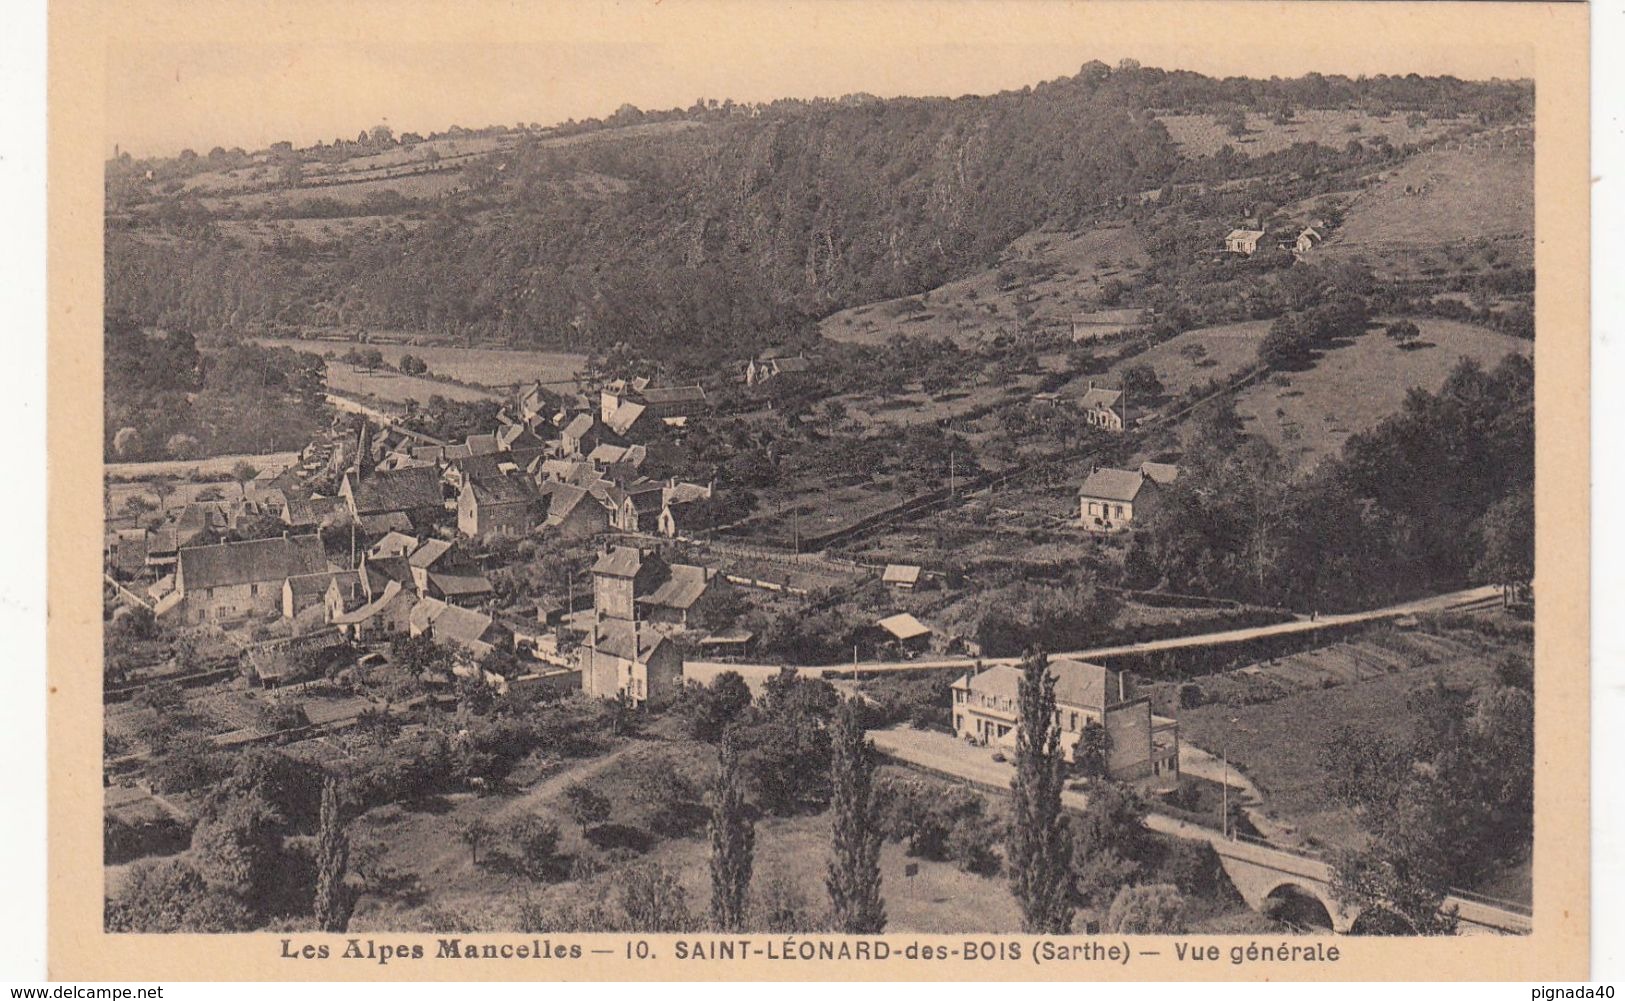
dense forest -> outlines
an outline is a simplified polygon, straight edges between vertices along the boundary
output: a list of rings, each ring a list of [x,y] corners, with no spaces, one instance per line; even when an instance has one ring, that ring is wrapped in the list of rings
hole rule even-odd
[[[213,355],[199,351],[194,336],[183,330],[149,331],[123,313],[109,313],[104,324],[105,391],[104,454],[110,462],[271,451],[303,448],[320,422],[325,402],[325,360],[314,354],[262,347],[252,343],[234,344]]]
[[[1220,80],[1126,63],[1115,69],[1093,62],[1072,77],[986,97],[783,101],[747,108],[703,102],[665,114],[627,108],[603,123],[572,123],[588,131],[680,117],[699,126],[559,146],[526,129],[506,148],[463,167],[461,190],[433,198],[379,193],[350,207],[356,226],[316,239],[302,234],[263,242],[243,238],[222,203],[179,194],[108,215],[107,304],[144,324],[212,337],[323,327],[393,329],[588,351],[627,341],[648,354],[703,364],[806,332],[815,318],[858,303],[919,292],[993,262],[1012,239],[1040,225],[1076,226],[1176,182],[1237,176],[1258,168],[1233,155],[1182,160],[1155,112],[1196,111],[1222,116],[1238,109],[1289,114],[1291,108],[1353,108],[1498,121],[1529,115],[1533,96],[1527,84],[1409,77]],[[332,218],[346,207],[330,198],[295,199],[290,187],[257,217]],[[1379,146],[1344,151],[1310,145],[1275,158],[1318,170],[1382,155]],[[135,166],[114,161],[109,173],[126,177]]]

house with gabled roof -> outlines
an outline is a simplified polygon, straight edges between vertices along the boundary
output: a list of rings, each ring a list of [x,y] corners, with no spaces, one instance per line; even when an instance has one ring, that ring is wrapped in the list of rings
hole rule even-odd
[[[546,507],[544,530],[565,539],[585,538],[608,530],[609,523],[607,511],[585,488],[557,481],[547,481],[540,486],[539,492]]]
[[[811,369],[812,362],[799,352],[792,353],[778,349],[771,349],[747,362],[745,368],[745,383],[750,386],[757,386],[783,375],[804,373]]]
[[[389,531],[370,546],[367,551],[367,555],[374,558],[387,557],[405,557],[421,546],[421,541],[417,536],[397,531]]]
[[[581,686],[584,694],[601,698],[623,698],[633,707],[668,704],[681,690],[683,682],[683,656],[676,643],[659,630],[638,621],[604,619],[594,622],[588,631],[587,640],[578,650],[581,661]]]
[[[1171,463],[1145,461],[1139,467],[1142,474],[1156,482],[1159,487],[1164,487],[1172,484],[1180,475],[1180,467]]]
[[[459,531],[470,538],[491,535],[526,536],[536,527],[538,499],[533,482],[521,474],[499,474],[492,476],[471,476],[466,479],[459,493],[457,505]]]
[[[917,652],[928,648],[933,630],[910,613],[899,613],[878,620],[877,626],[885,637],[906,651]]]
[[[675,538],[684,529],[687,509],[692,505],[712,497],[713,491],[712,486],[681,482],[674,479],[666,482],[658,524],[659,534]]]
[[[647,411],[647,407],[643,403],[633,400],[625,400],[603,419],[604,426],[622,439],[626,439],[634,430]]]
[[[1156,506],[1160,489],[1156,480],[1143,470],[1128,470],[1096,467],[1079,488],[1079,508],[1081,525],[1088,531],[1102,533],[1121,531],[1131,527],[1135,520],[1145,518]]]
[[[409,636],[427,635],[437,644],[461,651],[476,661],[482,659],[500,645],[504,645],[504,630],[489,614],[455,605],[433,598],[421,598],[412,609],[408,621]]]
[[[173,607],[183,623],[190,625],[235,621],[254,616],[270,616],[279,613],[284,582],[290,577],[326,571],[329,567],[320,538],[314,534],[183,548],[178,553],[175,593],[178,599]]]
[[[664,484],[658,481],[642,480],[619,488],[614,494],[616,501],[610,513],[611,525],[619,531],[637,533],[652,533],[658,530],[660,517],[664,504]]]
[[[1225,252],[1249,256],[1257,251],[1259,242],[1266,234],[1264,230],[1250,229],[1234,229],[1227,234],[1224,240]]]
[[[432,520],[445,510],[440,472],[432,467],[413,467],[388,471],[375,471],[371,476],[358,480],[352,475],[345,476],[340,487],[340,494],[345,500],[353,517],[388,514],[403,514],[415,522]]]
[[[1107,777],[1127,782],[1152,777],[1172,782],[1179,774],[1177,721],[1152,714],[1149,696],[1136,693],[1125,674],[1093,663],[1058,657],[1049,661],[1049,672],[1055,683],[1056,719],[1060,726],[1060,746],[1067,760],[1074,761],[1076,748],[1090,725],[1102,727],[1105,736]],[[1022,669],[1011,665],[997,665],[964,675],[953,683],[951,704],[955,733],[967,741],[1004,748],[1013,748],[1020,719],[1019,698]]]
[[[1078,405],[1082,410],[1086,421],[1092,426],[1112,431],[1123,431],[1128,425],[1128,412],[1126,396],[1122,390],[1098,387],[1090,379],[1085,392],[1078,400]]]
[[[637,596],[651,594],[669,575],[669,566],[654,550],[624,545],[609,547],[598,559],[591,570],[594,580],[594,605],[601,618],[631,621],[637,617]]]
[[[561,430],[561,451],[566,456],[585,456],[599,445],[608,442],[614,444],[625,444],[624,439],[610,428],[606,423],[595,418],[591,413],[576,414]]]
[[[312,529],[344,523],[350,516],[347,500],[342,497],[301,496],[293,494],[287,496],[282,512],[282,521],[292,529]]]
[[[357,570],[330,569],[319,572],[289,576],[283,583],[282,600],[282,614],[285,619],[293,619],[310,608],[324,605],[328,591],[337,584],[341,592],[354,593],[360,591],[360,574]]]
[[[702,600],[715,589],[733,587],[712,568],[685,564],[670,564],[665,578],[651,591],[634,599],[642,613],[641,618],[653,624],[683,629],[691,628],[690,616]]]
[[[889,587],[900,590],[914,590],[920,583],[922,568],[916,565],[900,564],[887,564],[883,571],[882,583]]]
[[[368,599],[358,604],[348,604],[336,585],[330,589],[327,597],[328,621],[350,639],[357,642],[371,642],[408,634],[410,615],[418,600],[414,592],[400,582],[392,580]]]

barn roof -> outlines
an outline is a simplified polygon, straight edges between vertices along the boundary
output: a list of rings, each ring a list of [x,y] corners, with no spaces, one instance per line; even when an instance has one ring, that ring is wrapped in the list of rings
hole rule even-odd
[[[879,627],[890,633],[899,640],[908,640],[931,634],[932,630],[910,613],[900,613],[883,619],[878,622]]]
[[[443,503],[440,474],[433,467],[409,467],[402,469],[377,472],[352,487],[357,514],[375,514],[441,507]]]
[[[1149,477],[1141,472],[1101,467],[1093,471],[1078,490],[1081,497],[1111,501],[1126,502],[1134,501],[1146,483],[1150,482]]]
[[[237,542],[180,549],[179,554],[179,578],[188,590],[252,583],[280,582],[292,576],[322,572],[328,568],[325,553],[318,535],[308,535]]]

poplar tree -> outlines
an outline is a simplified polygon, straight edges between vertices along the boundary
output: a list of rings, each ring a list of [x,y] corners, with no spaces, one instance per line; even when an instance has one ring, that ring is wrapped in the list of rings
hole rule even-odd
[[[865,735],[854,700],[847,700],[839,709],[834,720],[832,745],[832,857],[828,865],[826,884],[831,899],[835,931],[848,934],[879,934],[886,926],[885,906],[880,894],[881,881],[879,862],[882,833],[873,792],[875,765],[873,748]]]
[[[1036,649],[1024,657],[1018,697],[1019,711],[1016,745],[1016,774],[1012,787],[1012,802],[1007,857],[1013,894],[1021,908],[1024,930],[1029,933],[1061,934],[1069,932],[1074,908],[1070,896],[1071,841],[1060,803],[1066,768],[1059,745],[1060,728],[1056,713],[1054,681],[1046,654]]]
[[[314,901],[314,914],[319,929],[328,932],[346,932],[355,901],[353,893],[345,883],[349,851],[349,839],[343,822],[339,801],[337,780],[330,776],[323,783],[316,854],[317,877]]]
[[[712,883],[711,918],[716,931],[742,931],[747,908],[753,861],[754,824],[747,811],[744,778],[741,768],[737,736],[731,727],[724,734],[718,752],[719,770],[714,796],[710,826],[711,855],[710,866]]]

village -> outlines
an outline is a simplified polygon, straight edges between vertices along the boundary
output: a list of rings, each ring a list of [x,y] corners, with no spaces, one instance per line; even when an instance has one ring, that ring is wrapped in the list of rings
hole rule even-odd
[[[640,295],[590,290],[592,307],[522,333],[433,321],[409,329],[349,319],[188,319],[178,302],[108,315],[103,668],[107,926],[125,931],[305,929],[338,880],[348,887],[339,930],[830,930],[824,866],[851,779],[851,728],[871,765],[887,928],[935,934],[1029,928],[1009,888],[1033,679],[1045,679],[1070,865],[1058,876],[1076,932],[1526,934],[1530,928],[1533,527],[1532,273],[1519,201],[1500,197],[1494,233],[1464,232],[1453,203],[1493,196],[1451,178],[1480,171],[1507,192],[1528,178],[1520,94],[1493,94],[1513,112],[1369,111],[1174,114],[1139,143],[1180,152],[1185,167],[1007,239],[976,259],[809,307],[794,321],[761,309],[748,282],[662,291],[693,309],[681,343],[663,343]],[[571,172],[570,155],[635,174],[611,154],[680,139],[607,124],[568,155],[537,129],[395,139],[386,128],[327,146],[116,168],[120,252],[144,260],[143,229],[190,225],[190,210],[235,233],[214,249],[238,254],[299,188],[436,178],[463,184],[393,210],[577,197],[521,182],[523,170]],[[725,812],[754,831],[755,878],[720,918],[712,870]],[[317,269],[359,231],[289,227],[289,216],[267,252]],[[318,877],[310,841],[343,814],[349,869]],[[754,116],[699,107],[694,131],[756,128]],[[1256,175],[1230,144],[1197,154],[1214,121],[1255,148]],[[1401,853],[1420,887],[1372,886]],[[1348,139],[1340,146],[1284,138],[1310,126]],[[1068,87],[1142,72],[1087,68]],[[418,300],[404,277],[385,308]]]
[[[515,386],[488,428],[445,442],[401,421],[335,410],[330,429],[281,468],[236,468],[228,480],[166,483],[156,504],[130,503],[108,526],[109,634],[132,640],[132,655],[110,659],[108,683],[109,822],[137,855],[173,837],[188,786],[208,773],[196,762],[176,778],[175,761],[208,746],[217,754],[267,746],[311,752],[379,743],[500,700],[559,705],[596,701],[651,720],[688,718],[724,676],[756,698],[794,672],[869,703],[884,726],[871,737],[896,765],[998,788],[1015,748],[1021,641],[950,615],[953,597],[978,593],[960,568],[787,552],[693,523],[729,486],[646,475],[652,451],[717,417],[702,386],[657,387],[642,377],[605,380],[594,399],[552,392],[538,383]],[[1416,624],[1418,613],[1501,607],[1502,598],[1483,589],[1326,621],[1276,608],[1210,601],[1189,621],[1149,618],[1141,628],[1100,630],[1102,657],[1061,653],[1053,659],[1061,750],[1081,775],[1138,788],[1172,837],[1313,853],[1316,837],[1276,818],[1252,783],[1206,748],[1181,743],[1179,714],[1201,703],[1159,663],[1193,638],[1200,660],[1225,649],[1319,653],[1368,625]],[[1089,464],[1059,494],[1073,498],[1049,527],[1094,552],[1119,550],[1131,529],[1152,521],[1161,497],[1182,475],[1178,464],[1145,458],[1129,469]],[[1103,454],[1125,455],[1123,443],[1160,416],[1130,411],[1124,390],[1086,381],[1071,400],[1049,394],[1032,405],[1073,407]],[[811,614],[851,650],[848,662],[763,656],[758,630]],[[1332,927],[1340,914],[1321,881],[1246,902],[1287,921]],[[737,379],[758,389],[809,364],[804,355],[772,354],[747,361]],[[502,769],[472,770],[459,781],[476,796],[498,787]],[[1488,908],[1487,928],[1506,930],[1524,919]],[[1113,606],[1139,607],[1126,592]]]

